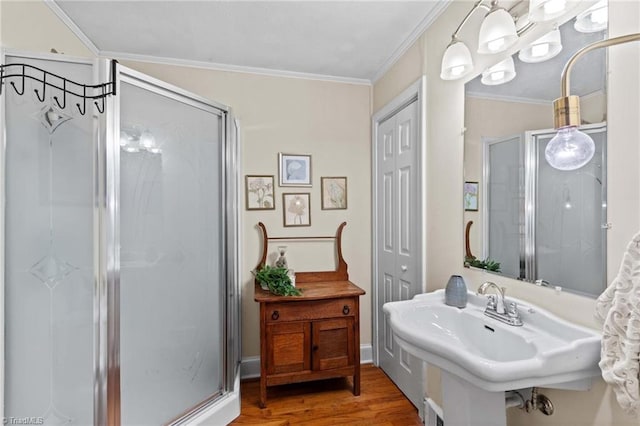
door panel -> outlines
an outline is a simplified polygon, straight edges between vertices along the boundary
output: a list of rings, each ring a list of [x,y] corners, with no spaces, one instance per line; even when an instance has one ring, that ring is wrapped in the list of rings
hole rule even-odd
[[[268,356],[269,360],[268,364],[270,367],[268,374],[290,373],[310,370],[311,366],[310,358],[311,326],[310,322],[292,322],[288,323],[276,323],[267,325]]]
[[[422,371],[423,363],[394,344],[392,333],[387,318],[382,311],[382,305],[386,302],[409,299],[422,290],[419,253],[415,250],[420,243],[420,229],[416,212],[419,205],[418,182],[418,159],[420,154],[417,148],[418,138],[417,103],[413,102],[379,125],[376,147],[377,158],[376,171],[377,188],[379,188],[377,211],[378,222],[377,235],[378,247],[376,247],[377,265],[378,335],[377,340],[379,365],[413,403],[417,407],[421,407],[423,396]]]
[[[353,365],[354,359],[353,331],[354,325],[353,318],[342,318],[337,319],[318,321],[314,322],[312,326],[313,356],[313,370],[323,370],[348,366]]]

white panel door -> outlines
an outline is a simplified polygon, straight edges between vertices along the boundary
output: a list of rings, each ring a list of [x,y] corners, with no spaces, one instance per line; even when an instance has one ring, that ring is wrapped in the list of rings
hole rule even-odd
[[[402,350],[394,341],[388,319],[382,310],[382,305],[386,302],[409,299],[421,291],[420,227],[418,214],[419,208],[419,161],[420,153],[418,131],[417,102],[413,102],[379,125],[376,144],[376,176],[378,192],[377,197],[377,245],[375,249],[377,254],[377,329],[378,361],[380,366],[417,408],[421,408],[424,396],[423,387],[422,361]]]

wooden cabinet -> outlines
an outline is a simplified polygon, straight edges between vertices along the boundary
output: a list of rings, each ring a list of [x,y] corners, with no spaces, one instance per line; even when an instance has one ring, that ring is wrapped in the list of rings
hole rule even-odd
[[[302,289],[303,295],[294,297],[275,296],[255,285],[255,300],[260,303],[261,349],[261,392],[260,407],[266,406],[267,387],[298,382],[348,376],[353,376],[353,391],[356,396],[360,394],[359,313],[359,296],[365,292],[350,281],[335,281],[331,282],[301,283],[297,286]]]
[[[347,264],[342,257],[341,246],[341,234],[346,222],[339,227],[335,238],[336,242],[338,266],[335,271],[306,272],[296,273],[296,286],[302,290],[302,296],[276,296],[255,284],[255,301],[260,304],[260,346],[261,350],[260,407],[266,407],[267,387],[299,382],[348,376],[352,377],[354,395],[360,395],[360,348],[359,325],[359,297],[366,292],[348,280]],[[268,238],[264,225],[259,223],[264,238],[263,253],[259,266],[265,264]]]

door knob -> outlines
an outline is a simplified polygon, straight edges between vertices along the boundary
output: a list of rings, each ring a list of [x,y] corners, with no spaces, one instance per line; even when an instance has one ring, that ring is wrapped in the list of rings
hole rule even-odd
[[[404,272],[406,272],[408,268],[407,267],[406,265],[401,265],[401,270]]]

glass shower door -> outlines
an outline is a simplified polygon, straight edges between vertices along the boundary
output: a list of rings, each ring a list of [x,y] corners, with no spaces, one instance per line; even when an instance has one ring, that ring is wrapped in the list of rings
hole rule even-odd
[[[4,421],[51,425],[87,425],[93,423],[94,391],[94,245],[93,231],[94,197],[93,191],[95,146],[93,140],[93,120],[91,114],[81,115],[72,103],[78,100],[70,97],[67,102],[72,106],[61,110],[52,97],[61,95],[54,89],[48,89],[43,103],[36,99],[36,88],[42,93],[42,84],[26,79],[23,87],[17,78],[15,89],[25,91],[21,97],[8,82],[3,87],[4,116],[6,133],[3,176],[5,183],[4,272]],[[93,81],[92,63],[70,61],[37,59],[6,55],[5,63],[26,63],[80,82]],[[62,85],[52,77],[52,84]]]
[[[500,263],[500,272],[506,276],[517,278],[522,278],[521,254],[522,248],[524,192],[523,179],[524,150],[522,136],[518,135],[487,141],[485,146],[484,177],[486,198],[485,215],[486,219],[485,246],[484,252],[489,259]]]
[[[533,133],[532,140],[537,158],[537,172],[535,198],[535,261],[533,267],[536,279],[542,279],[554,285],[560,285],[565,288],[591,296],[599,294],[606,285],[606,230],[604,226],[606,219],[606,127],[602,125],[595,125],[583,130],[591,136],[595,143],[596,151],[592,160],[580,169],[568,172],[554,169],[545,161],[544,150],[554,133]]]
[[[225,112],[175,91],[154,85],[147,79],[122,75],[120,88],[119,213],[119,287],[121,424],[165,424],[179,418],[200,404],[221,397],[225,391],[226,335],[226,277],[224,156]]]

